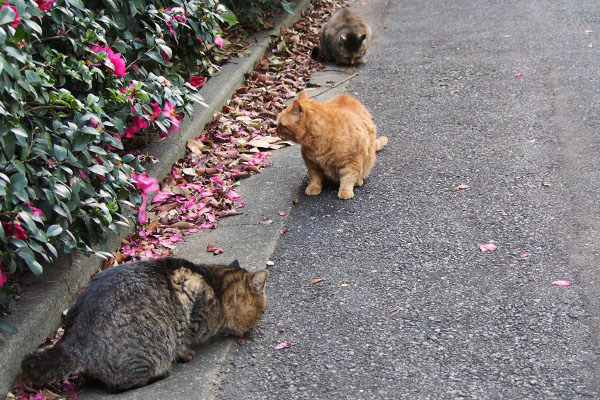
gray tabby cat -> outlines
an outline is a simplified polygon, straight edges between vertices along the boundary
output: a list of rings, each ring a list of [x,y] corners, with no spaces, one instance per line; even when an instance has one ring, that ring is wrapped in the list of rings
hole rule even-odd
[[[331,61],[341,64],[353,65],[357,63],[366,63],[365,57],[368,43],[371,37],[371,29],[358,15],[346,9],[342,9],[333,15],[323,27],[320,34],[320,54],[329,61]]]
[[[190,348],[217,334],[240,336],[256,327],[265,310],[266,303],[265,288],[268,270],[261,270],[251,273],[240,267],[236,260],[231,266],[198,265],[178,258],[166,258],[125,264],[99,273],[83,291],[66,315],[64,337],[53,346],[37,350],[22,361],[20,378],[24,383],[39,387],[68,376],[82,374],[100,381],[112,391],[121,391],[145,385],[168,376],[170,366],[175,359],[180,362],[190,361],[196,352]]]

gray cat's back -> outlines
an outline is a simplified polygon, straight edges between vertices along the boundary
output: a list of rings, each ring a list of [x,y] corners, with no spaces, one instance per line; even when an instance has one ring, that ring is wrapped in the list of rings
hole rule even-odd
[[[41,386],[74,374],[80,374],[100,380],[112,391],[120,391],[145,385],[166,376],[173,361],[188,362],[195,355],[191,347],[217,334],[231,334],[240,335],[254,328],[265,311],[265,284],[268,271],[247,272],[236,263],[229,266],[196,264],[177,258],[167,258],[129,263],[100,273],[90,281],[69,311],[65,319],[65,333],[62,339],[53,346],[38,350],[25,358],[20,369],[27,382]]]
[[[326,24],[322,27],[320,35],[320,53],[329,61],[333,61],[340,64],[344,64],[353,65],[357,63],[364,63],[368,45],[372,34],[369,25],[361,18],[356,14],[346,9],[342,9],[333,15]]]

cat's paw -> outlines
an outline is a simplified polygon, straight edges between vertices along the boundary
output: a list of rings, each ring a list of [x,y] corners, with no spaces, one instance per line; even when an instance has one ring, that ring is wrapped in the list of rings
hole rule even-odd
[[[362,178],[358,178],[356,182],[356,186],[360,186],[359,187],[363,185],[364,184],[364,180]]]
[[[321,193],[321,186],[312,185],[308,185],[305,190],[305,194],[310,196],[317,195]]]
[[[195,351],[189,348],[183,348],[178,351],[177,357],[177,361],[180,363],[184,363],[188,362],[192,360],[195,354]]]
[[[344,200],[353,198],[354,196],[353,190],[351,189],[339,189],[338,194],[338,198],[340,199],[344,199]]]

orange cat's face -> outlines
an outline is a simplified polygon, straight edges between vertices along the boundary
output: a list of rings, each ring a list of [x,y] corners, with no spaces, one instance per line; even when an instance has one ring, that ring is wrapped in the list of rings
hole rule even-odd
[[[305,92],[301,92],[297,100],[294,100],[293,104],[288,107],[278,115],[277,127],[276,131],[279,137],[285,140],[290,140],[299,143],[304,133],[303,124],[305,109],[300,101],[308,98]]]

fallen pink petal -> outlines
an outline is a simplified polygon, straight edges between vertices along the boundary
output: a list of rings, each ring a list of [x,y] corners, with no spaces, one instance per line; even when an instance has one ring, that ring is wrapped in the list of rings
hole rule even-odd
[[[483,252],[489,251],[492,252],[496,250],[497,250],[497,246],[492,243],[487,243],[489,244],[483,244],[479,245],[480,250]]]
[[[589,34],[593,33],[593,30],[589,29],[587,30],[585,30],[585,34]]]
[[[520,258],[526,258],[530,256],[530,253],[528,252],[526,252],[522,254],[521,253]]]
[[[564,287],[570,286],[571,284],[572,283],[568,280],[557,280],[552,282],[552,285]]]
[[[457,191],[464,190],[468,190],[470,187],[471,186],[464,184],[462,184],[460,185],[455,188]]]
[[[284,349],[289,348],[293,345],[292,344],[287,342],[284,342],[279,344],[274,347],[275,350],[280,350]]]
[[[286,211],[280,211],[277,213],[281,216],[283,216],[287,215],[287,212]]]
[[[516,73],[516,75],[514,76],[518,77],[522,77],[523,75],[523,73]]]
[[[241,196],[236,193],[233,189],[229,189],[229,190],[227,193],[227,195],[228,199],[233,200],[238,200],[242,198]]]

